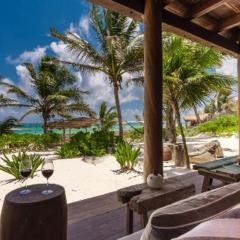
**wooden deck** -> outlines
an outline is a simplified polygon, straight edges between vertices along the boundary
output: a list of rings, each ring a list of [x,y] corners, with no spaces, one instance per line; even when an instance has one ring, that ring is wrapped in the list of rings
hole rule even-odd
[[[125,235],[126,231],[125,223],[126,217],[126,207],[118,202],[116,192],[112,192],[104,195],[69,204],[69,210],[68,214],[69,216],[68,223],[69,221],[68,232],[68,240],[115,240]],[[177,177],[180,179],[187,182],[194,183],[196,188],[197,193],[200,193],[202,184],[203,177],[197,174],[197,171]],[[136,214],[134,220],[134,230],[136,231],[140,229],[139,218]]]

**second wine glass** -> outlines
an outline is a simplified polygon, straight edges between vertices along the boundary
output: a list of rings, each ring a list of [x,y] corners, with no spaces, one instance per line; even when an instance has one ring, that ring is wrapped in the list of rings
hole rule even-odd
[[[42,170],[42,174],[47,180],[47,189],[41,192],[43,193],[41,194],[48,195],[54,192],[52,191],[54,190],[49,189],[49,179],[52,175],[54,171],[54,165],[52,160],[45,160],[42,165],[41,172]]]

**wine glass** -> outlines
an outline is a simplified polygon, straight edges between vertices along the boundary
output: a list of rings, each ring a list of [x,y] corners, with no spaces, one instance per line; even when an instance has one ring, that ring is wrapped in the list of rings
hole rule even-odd
[[[32,192],[30,191],[32,190],[28,189],[27,184],[27,180],[30,175],[31,175],[32,169],[32,164],[30,160],[25,159],[21,161],[19,166],[19,170],[22,177],[25,182],[25,188],[22,190],[20,192],[21,195],[26,195],[30,193]]]
[[[53,162],[52,160],[45,160],[42,165],[41,172],[42,170],[42,174],[47,180],[47,189],[41,192],[43,193],[41,194],[48,195],[50,194],[53,193],[53,190],[49,189],[49,181],[48,181],[49,179],[52,175],[54,171],[54,167]]]

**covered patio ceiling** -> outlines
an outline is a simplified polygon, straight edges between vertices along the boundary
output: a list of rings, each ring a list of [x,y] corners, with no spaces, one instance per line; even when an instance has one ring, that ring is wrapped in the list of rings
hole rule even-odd
[[[238,57],[240,50],[240,0],[163,0],[163,9],[159,9],[162,13],[163,30],[175,33],[190,39],[204,44],[211,47],[214,47],[227,54]],[[103,6],[107,8],[140,21],[143,21],[144,15],[144,0],[89,0],[92,2]]]

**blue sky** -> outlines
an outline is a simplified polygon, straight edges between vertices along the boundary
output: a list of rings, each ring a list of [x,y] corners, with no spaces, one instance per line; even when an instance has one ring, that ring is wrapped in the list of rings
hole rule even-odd
[[[61,59],[69,60],[72,57],[66,52],[64,44],[49,36],[49,28],[54,27],[61,32],[70,30],[87,39],[91,39],[92,34],[91,32],[88,14],[90,5],[86,0],[10,0],[1,2],[0,27],[1,34],[0,41],[0,74],[7,78],[4,80],[14,83],[23,88],[31,94],[31,89],[28,83],[28,75],[25,68],[21,65],[25,62],[31,62],[36,65],[41,57],[48,54],[54,55]],[[91,92],[91,95],[85,99],[94,110],[97,110],[101,101],[106,100],[110,105],[114,105],[113,92],[106,78],[103,74],[99,74],[85,78],[82,77],[80,72],[74,72],[78,78],[80,87]],[[131,86],[123,89],[120,93],[120,99],[122,104],[123,116],[123,120],[133,120],[135,114],[142,115],[143,101],[142,103],[143,93],[143,89]],[[228,74],[232,74],[236,76],[236,60],[229,57],[218,71]],[[0,120],[5,118],[10,115],[20,117],[24,110],[12,109],[0,109]],[[41,120],[39,116],[30,116],[24,122],[40,122]],[[5,93],[6,89],[0,88],[0,93]]]
[[[0,43],[0,74],[4,76],[7,81],[14,83],[31,93],[31,89],[28,83],[28,75],[25,68],[21,65],[25,62],[31,62],[36,65],[41,57],[48,54],[54,55],[63,59],[67,59],[71,57],[65,50],[64,44],[49,36],[49,28],[54,27],[61,32],[68,30],[75,32],[82,37],[87,38],[91,37],[88,14],[90,5],[87,1],[83,0],[25,0],[9,0],[1,2],[0,27],[1,32]],[[79,86],[91,92],[91,96],[85,99],[91,105],[93,109],[97,110],[101,101],[106,100],[110,105],[114,103],[112,90],[103,74],[100,74],[83,79],[80,72],[74,72],[79,80]],[[143,91],[139,88],[131,86],[130,88],[126,88],[120,93],[120,97],[122,104],[124,120],[132,120],[135,114],[142,114],[142,100]],[[8,109],[0,109],[0,120],[10,115],[19,117],[25,110]],[[39,116],[31,116],[24,121],[29,122],[40,122]],[[0,93],[5,93],[6,89],[0,88]]]

